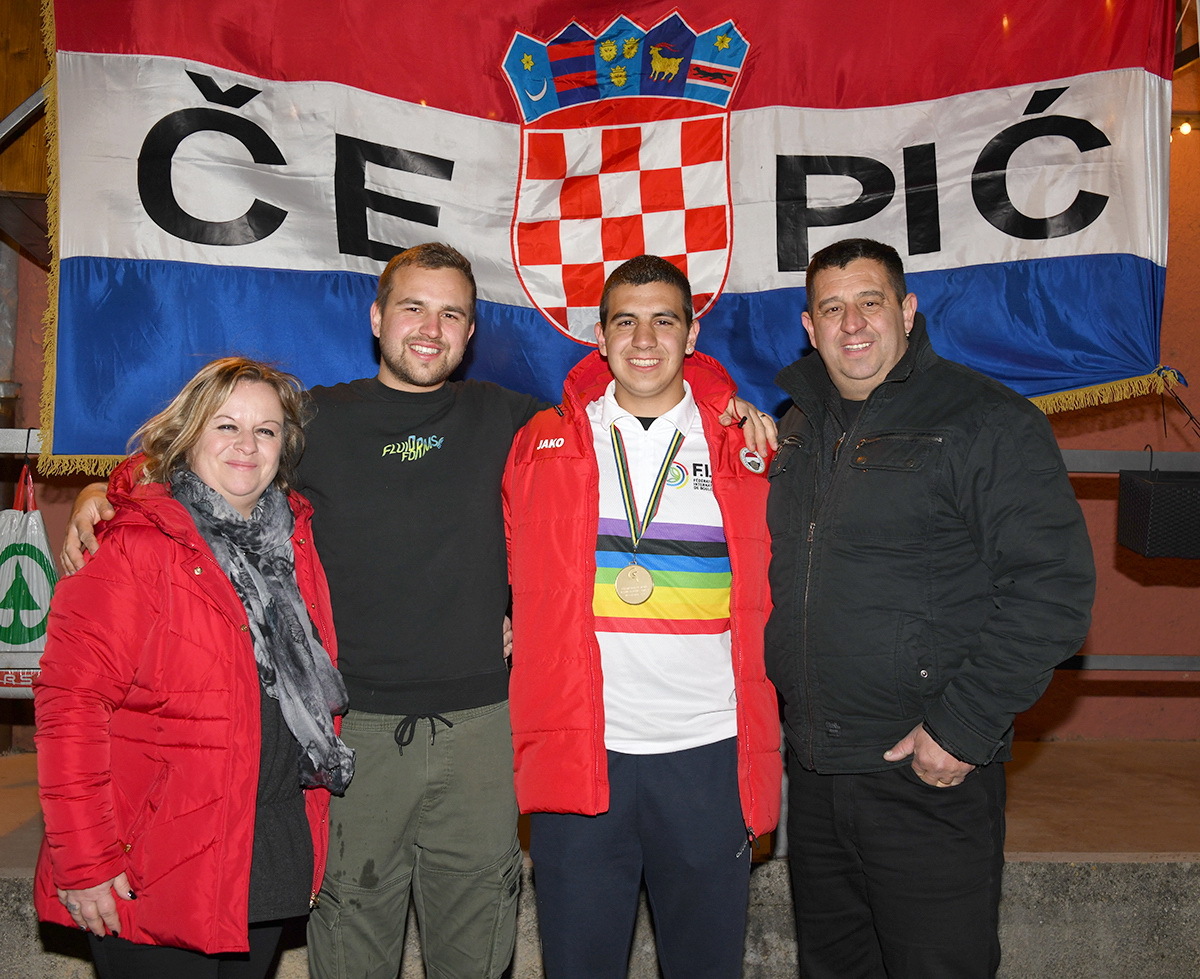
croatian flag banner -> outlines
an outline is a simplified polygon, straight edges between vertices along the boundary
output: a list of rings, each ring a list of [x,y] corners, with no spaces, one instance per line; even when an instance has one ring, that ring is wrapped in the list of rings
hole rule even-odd
[[[473,260],[479,287],[478,324],[464,372],[556,401],[565,372],[589,349],[602,280],[623,260],[646,251],[674,260],[693,282],[702,349],[725,363],[749,399],[771,411],[783,402],[773,375],[808,349],[800,321],[807,259],[841,237],[877,237],[900,251],[936,349],[1047,403],[1071,405],[1137,394],[1155,385],[1166,254],[1166,204],[1173,4],[1167,0],[980,0],[927,0],[611,2],[548,0],[422,4],[310,0],[55,0],[47,26],[55,44],[57,265],[47,361],[47,463],[77,469],[123,451],[130,433],[208,359],[235,353],[272,360],[314,385],[373,375],[377,369],[368,316],[378,274],[389,256],[420,241],[446,240]]]

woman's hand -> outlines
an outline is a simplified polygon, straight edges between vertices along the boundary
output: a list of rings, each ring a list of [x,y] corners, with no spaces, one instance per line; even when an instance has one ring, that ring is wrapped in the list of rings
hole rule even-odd
[[[116,897],[126,900],[134,900],[135,896],[130,887],[126,874],[123,872],[116,877],[99,885],[83,889],[57,889],[57,896],[75,922],[81,929],[88,930],[101,937],[110,932],[115,935],[119,934],[120,923],[117,911]]]

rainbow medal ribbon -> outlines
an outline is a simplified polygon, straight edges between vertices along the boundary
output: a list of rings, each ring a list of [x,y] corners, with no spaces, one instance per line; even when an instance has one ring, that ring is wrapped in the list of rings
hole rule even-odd
[[[626,604],[639,605],[648,600],[654,589],[653,576],[648,569],[637,564],[637,549],[644,534],[656,514],[660,504],[670,467],[684,439],[683,432],[676,431],[656,476],[649,501],[642,515],[638,514],[627,457],[621,434],[615,422],[609,427],[624,506],[632,542],[632,562],[618,572],[614,584],[617,596]]]

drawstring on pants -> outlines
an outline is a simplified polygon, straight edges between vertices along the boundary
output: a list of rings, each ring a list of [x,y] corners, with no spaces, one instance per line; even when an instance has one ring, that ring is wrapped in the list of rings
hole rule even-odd
[[[449,729],[454,727],[453,723],[443,716],[436,713],[429,714],[415,714],[405,715],[396,726],[394,733],[394,738],[402,756],[404,748],[412,743],[415,737],[418,722],[426,718],[430,723],[430,738],[429,742],[431,746],[435,743],[436,733],[436,723],[440,721]]]

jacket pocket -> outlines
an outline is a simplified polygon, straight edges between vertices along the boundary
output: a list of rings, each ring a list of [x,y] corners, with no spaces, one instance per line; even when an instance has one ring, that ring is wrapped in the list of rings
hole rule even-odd
[[[922,470],[934,460],[945,442],[945,437],[937,433],[913,432],[896,432],[865,436],[856,442],[851,452],[850,463],[853,468],[865,470],[887,470],[905,472]]]
[[[801,434],[792,433],[782,439],[768,473],[770,485],[767,508],[768,526],[773,538],[785,537],[791,534],[805,534],[807,521],[803,498],[805,490],[812,478],[811,463],[811,446]]]
[[[139,845],[145,833],[155,822],[166,795],[171,767],[167,761],[158,762],[158,768],[150,782],[141,804],[135,809],[131,806],[126,810],[132,813],[132,817],[122,835],[120,844],[128,856],[127,868],[131,878],[136,877],[135,868],[141,864]],[[124,798],[118,782],[114,782],[117,794]]]
[[[926,540],[931,528],[945,456],[946,437],[940,433],[892,431],[863,436],[841,451],[848,469],[838,486],[836,535],[850,539],[889,540]]]
[[[501,872],[498,897],[495,906],[495,917],[492,931],[490,956],[487,975],[499,975],[511,961],[516,941],[516,907],[520,890],[523,859],[520,849],[516,848]]]
[[[781,440],[776,454],[772,461],[769,473],[769,478],[775,478],[788,470],[797,450],[803,443],[802,437],[798,434],[790,434]]]
[[[941,678],[933,628],[927,620],[911,616],[901,616],[898,625],[893,661],[897,700],[905,718],[918,718],[924,714],[925,706],[941,687]]]

